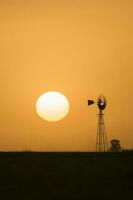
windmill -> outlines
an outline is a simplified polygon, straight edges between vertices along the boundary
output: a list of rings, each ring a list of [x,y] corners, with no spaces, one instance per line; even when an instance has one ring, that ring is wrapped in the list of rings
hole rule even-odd
[[[97,105],[99,110],[98,117],[97,133],[96,142],[96,151],[99,152],[103,152],[108,151],[108,143],[106,133],[105,125],[104,120],[104,116],[103,111],[106,107],[107,102],[105,97],[103,96],[99,96],[97,100]],[[88,106],[93,104],[96,103],[92,100],[88,100]]]

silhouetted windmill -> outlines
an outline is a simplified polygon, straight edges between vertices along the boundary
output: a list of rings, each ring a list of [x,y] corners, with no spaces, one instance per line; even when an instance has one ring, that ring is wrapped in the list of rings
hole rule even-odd
[[[96,151],[99,152],[103,152],[108,151],[108,144],[107,139],[105,126],[104,122],[103,111],[106,107],[107,101],[106,103],[106,98],[103,96],[99,96],[97,100],[97,105],[99,109],[98,118],[97,134],[96,141]],[[93,104],[96,103],[92,100],[88,100],[88,106]]]

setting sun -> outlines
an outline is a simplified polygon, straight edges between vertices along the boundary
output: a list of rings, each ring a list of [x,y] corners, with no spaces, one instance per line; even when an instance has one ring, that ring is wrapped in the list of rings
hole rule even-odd
[[[52,91],[51,91],[43,94],[39,97],[36,103],[36,110],[39,116],[45,120],[50,121],[58,121],[62,119],[68,114],[69,110],[69,103],[66,97],[62,94],[58,92]]]

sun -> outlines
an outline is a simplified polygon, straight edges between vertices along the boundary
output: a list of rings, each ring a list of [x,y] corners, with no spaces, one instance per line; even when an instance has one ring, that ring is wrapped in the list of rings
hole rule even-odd
[[[69,102],[67,98],[62,94],[58,92],[54,91],[50,91],[41,95],[38,99],[36,103],[36,110],[39,116],[43,119],[47,121],[51,121],[52,122],[62,120],[68,114],[69,110]]]

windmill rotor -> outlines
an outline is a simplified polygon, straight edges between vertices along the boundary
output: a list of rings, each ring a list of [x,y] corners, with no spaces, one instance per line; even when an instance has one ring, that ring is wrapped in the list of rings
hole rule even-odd
[[[103,96],[99,96],[97,100],[97,105],[100,110],[101,111],[105,109],[107,102],[105,97]]]

